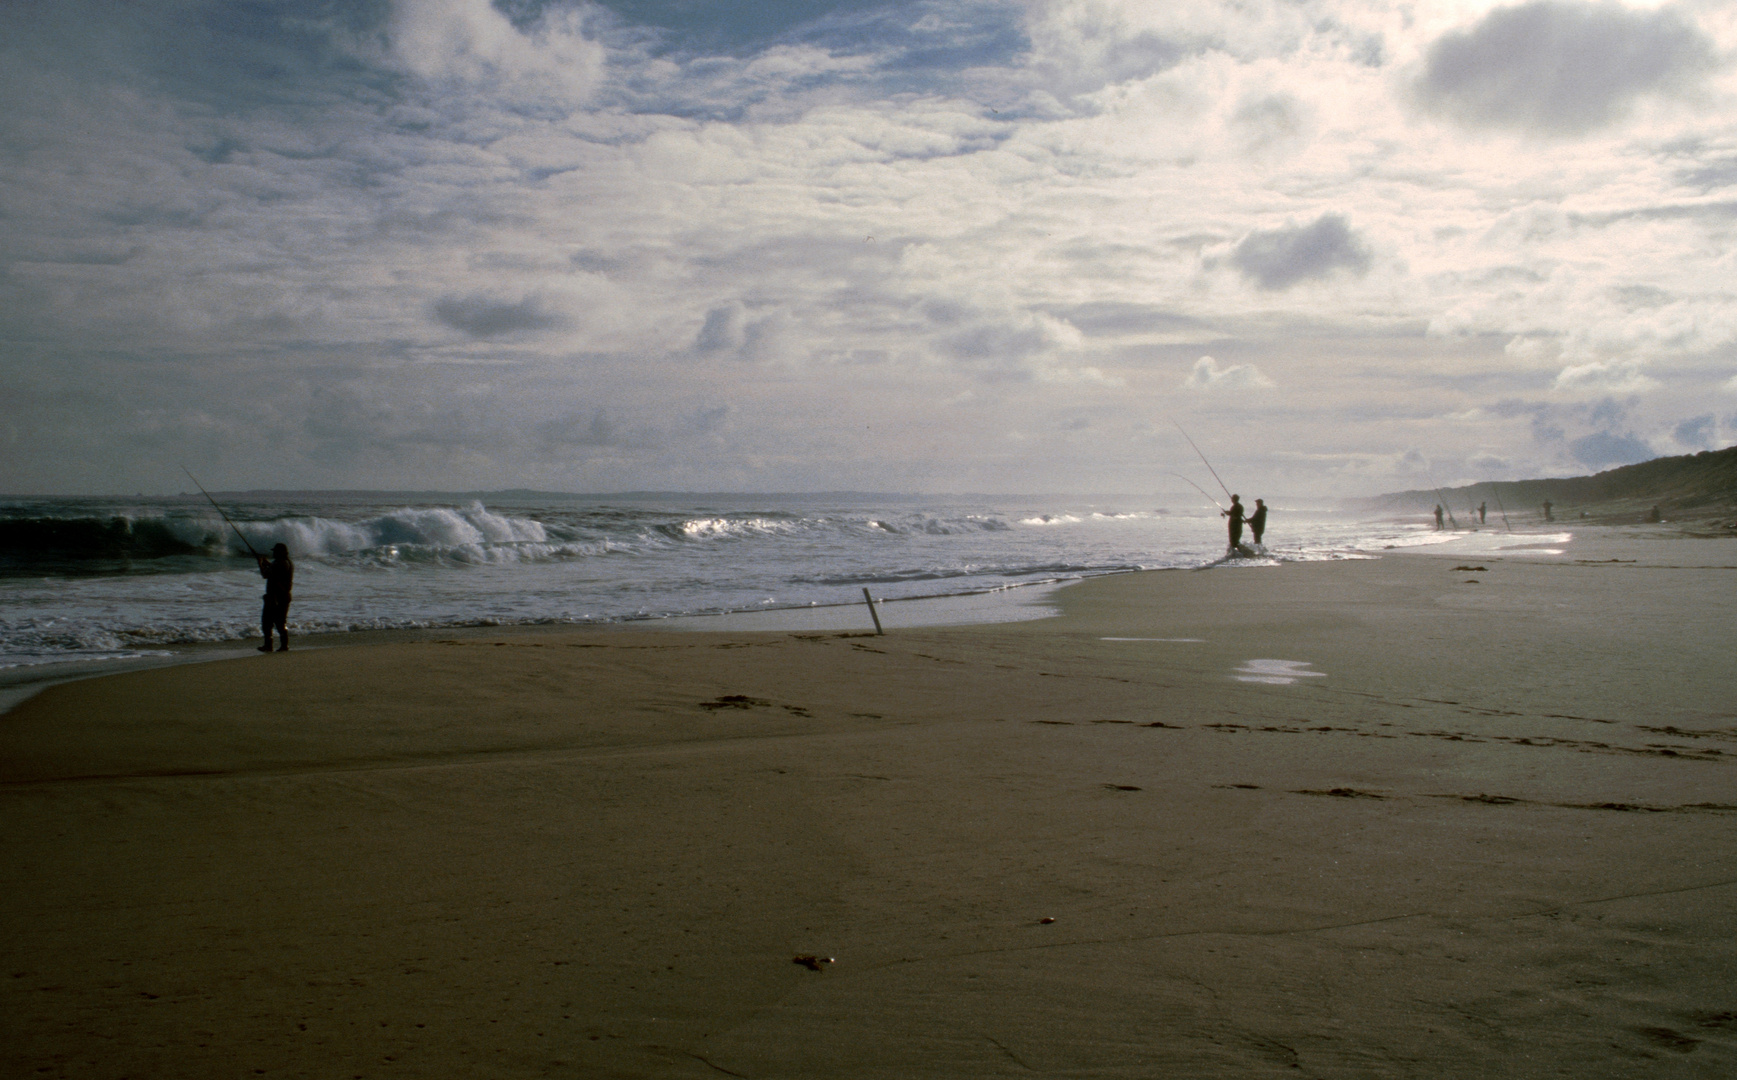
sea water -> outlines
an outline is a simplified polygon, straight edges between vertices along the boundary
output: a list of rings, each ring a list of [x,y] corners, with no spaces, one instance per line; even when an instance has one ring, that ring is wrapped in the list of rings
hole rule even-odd
[[[1225,553],[1223,522],[1211,506],[1166,506],[1151,497],[911,497],[880,495],[644,495],[584,496],[514,493],[459,497],[402,493],[218,493],[233,528],[199,495],[152,499],[0,498],[0,667],[149,656],[186,644],[256,639],[262,581],[248,552],[286,543],[297,568],[289,627],[301,634],[399,628],[596,623],[861,603],[863,588],[885,600],[975,594],[1130,570],[1208,565]],[[1235,561],[1241,565],[1342,558],[1444,538],[1420,521],[1357,521],[1329,509],[1274,505],[1263,559]]]

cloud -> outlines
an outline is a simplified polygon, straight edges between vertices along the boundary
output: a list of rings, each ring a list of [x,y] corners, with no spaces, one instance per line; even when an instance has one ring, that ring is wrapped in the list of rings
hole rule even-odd
[[[1350,228],[1342,215],[1327,212],[1311,224],[1249,233],[1230,251],[1229,262],[1264,290],[1281,290],[1307,280],[1324,278],[1341,268],[1360,274],[1368,271],[1371,259],[1363,242]]]
[[[739,350],[746,341],[746,326],[747,322],[745,309],[740,302],[732,302],[709,310],[694,342],[695,350],[702,353],[714,353]]]
[[[1587,468],[1600,469],[1650,460],[1658,455],[1649,445],[1631,435],[1602,432],[1596,432],[1568,442],[1568,447],[1575,460]]]
[[[1511,463],[1507,476],[1568,468],[1571,437],[1636,431],[1659,446],[1731,376],[1737,304],[1730,292],[1733,142],[1722,82],[1676,100],[1631,140],[1546,142],[1505,155],[1459,124],[1417,125],[1404,64],[1422,72],[1445,32],[1470,38],[1493,0],[1464,4],[1105,0],[831,0],[699,5],[687,0],[370,0],[366,4],[62,0],[0,7],[0,339],[0,438],[12,483],[47,490],[154,490],[189,444],[243,485],[470,487],[501,481],[551,487],[831,488],[909,483],[926,490],[1087,490],[1111,467],[1133,487],[1161,463],[1138,425],[1163,394],[1266,405],[1242,465],[1302,493],[1386,483],[1406,447],[1474,446]],[[1737,24],[1706,4],[1619,16],[1645,33],[1676,18],[1722,55],[1737,55]],[[1593,401],[1638,396],[1631,413],[1591,418]],[[1299,464],[1328,458],[1363,463],[1339,474]],[[1618,103],[1689,85],[1672,76]],[[874,435],[828,421],[871,415]],[[1018,455],[996,432],[1027,433]]]
[[[1709,413],[1685,420],[1677,424],[1673,430],[1673,436],[1678,444],[1693,449],[1708,449],[1713,447],[1717,437],[1717,427],[1715,415]]]
[[[1181,385],[1185,388],[1198,391],[1267,389],[1276,385],[1252,364],[1233,364],[1221,368],[1212,356],[1200,356]]]
[[[393,0],[387,31],[391,54],[406,70],[429,82],[509,89],[521,96],[555,94],[570,100],[584,99],[595,87],[604,62],[603,48],[584,34],[583,9],[547,6],[535,21],[521,30],[488,0]]]
[[[1597,361],[1564,367],[1552,382],[1553,388],[1559,390],[1608,394],[1638,393],[1657,389],[1660,385],[1658,381],[1644,374],[1642,362],[1637,360]]]
[[[1585,3],[1538,0],[1517,6],[1496,8],[1470,28],[1445,34],[1430,47],[1415,92],[1424,106],[1469,126],[1507,128],[1553,135],[1580,135],[1608,124],[1639,95],[1678,88],[1713,67],[1715,50],[1708,37],[1669,8],[1640,12],[1614,2]]]
[[[558,316],[545,310],[540,299],[530,296],[516,302],[504,302],[481,294],[463,297],[447,297],[437,300],[431,308],[435,318],[443,324],[476,338],[491,339],[520,336],[560,326],[562,321]]]
[[[572,414],[537,422],[532,430],[546,452],[557,452],[568,449],[605,447],[616,444],[621,438],[620,426],[608,418],[602,409],[596,409],[589,416]]]

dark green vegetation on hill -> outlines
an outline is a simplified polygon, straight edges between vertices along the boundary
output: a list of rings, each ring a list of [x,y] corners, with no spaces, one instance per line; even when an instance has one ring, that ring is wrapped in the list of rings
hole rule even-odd
[[[1655,505],[1667,521],[1703,526],[1707,532],[1728,532],[1737,527],[1737,447],[1658,459],[1604,471],[1590,476],[1478,483],[1454,488],[1410,490],[1347,503],[1354,510],[1428,513],[1441,501],[1465,524],[1465,515],[1480,503],[1487,503],[1490,523],[1499,523],[1501,507],[1513,521],[1537,522],[1544,500],[1552,502],[1554,515],[1560,520],[1586,520],[1607,524],[1644,522]]]

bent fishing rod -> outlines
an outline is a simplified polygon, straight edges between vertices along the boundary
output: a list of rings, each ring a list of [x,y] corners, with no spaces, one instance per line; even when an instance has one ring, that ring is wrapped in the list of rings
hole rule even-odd
[[[1235,498],[1224,483],[1198,446],[1181,426],[1179,422],[1173,419],[1173,423],[1201,459],[1215,479],[1220,485],[1227,497]]]
[[[223,519],[232,529],[250,553],[257,559],[262,558],[235,524],[222,509],[215,500],[199,483],[183,464],[183,471],[207,499]]]

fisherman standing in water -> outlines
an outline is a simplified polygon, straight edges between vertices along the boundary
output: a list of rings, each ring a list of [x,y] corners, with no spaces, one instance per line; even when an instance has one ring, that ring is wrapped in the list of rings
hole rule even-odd
[[[1261,545],[1267,518],[1267,508],[1263,499],[1257,498],[1255,502],[1256,510],[1248,517],[1247,521],[1252,537],[1253,544],[1257,546]]]
[[[1240,503],[1240,495],[1232,494],[1230,509],[1221,511],[1221,515],[1228,517],[1229,553],[1233,554],[1237,553],[1241,540],[1243,529],[1245,507]]]
[[[271,559],[256,555],[260,573],[266,582],[261,619],[261,627],[264,641],[259,651],[269,653],[273,651],[272,638],[274,627],[280,638],[279,652],[289,651],[289,639],[286,623],[292,588],[294,569],[285,544],[279,543],[273,546]]]

